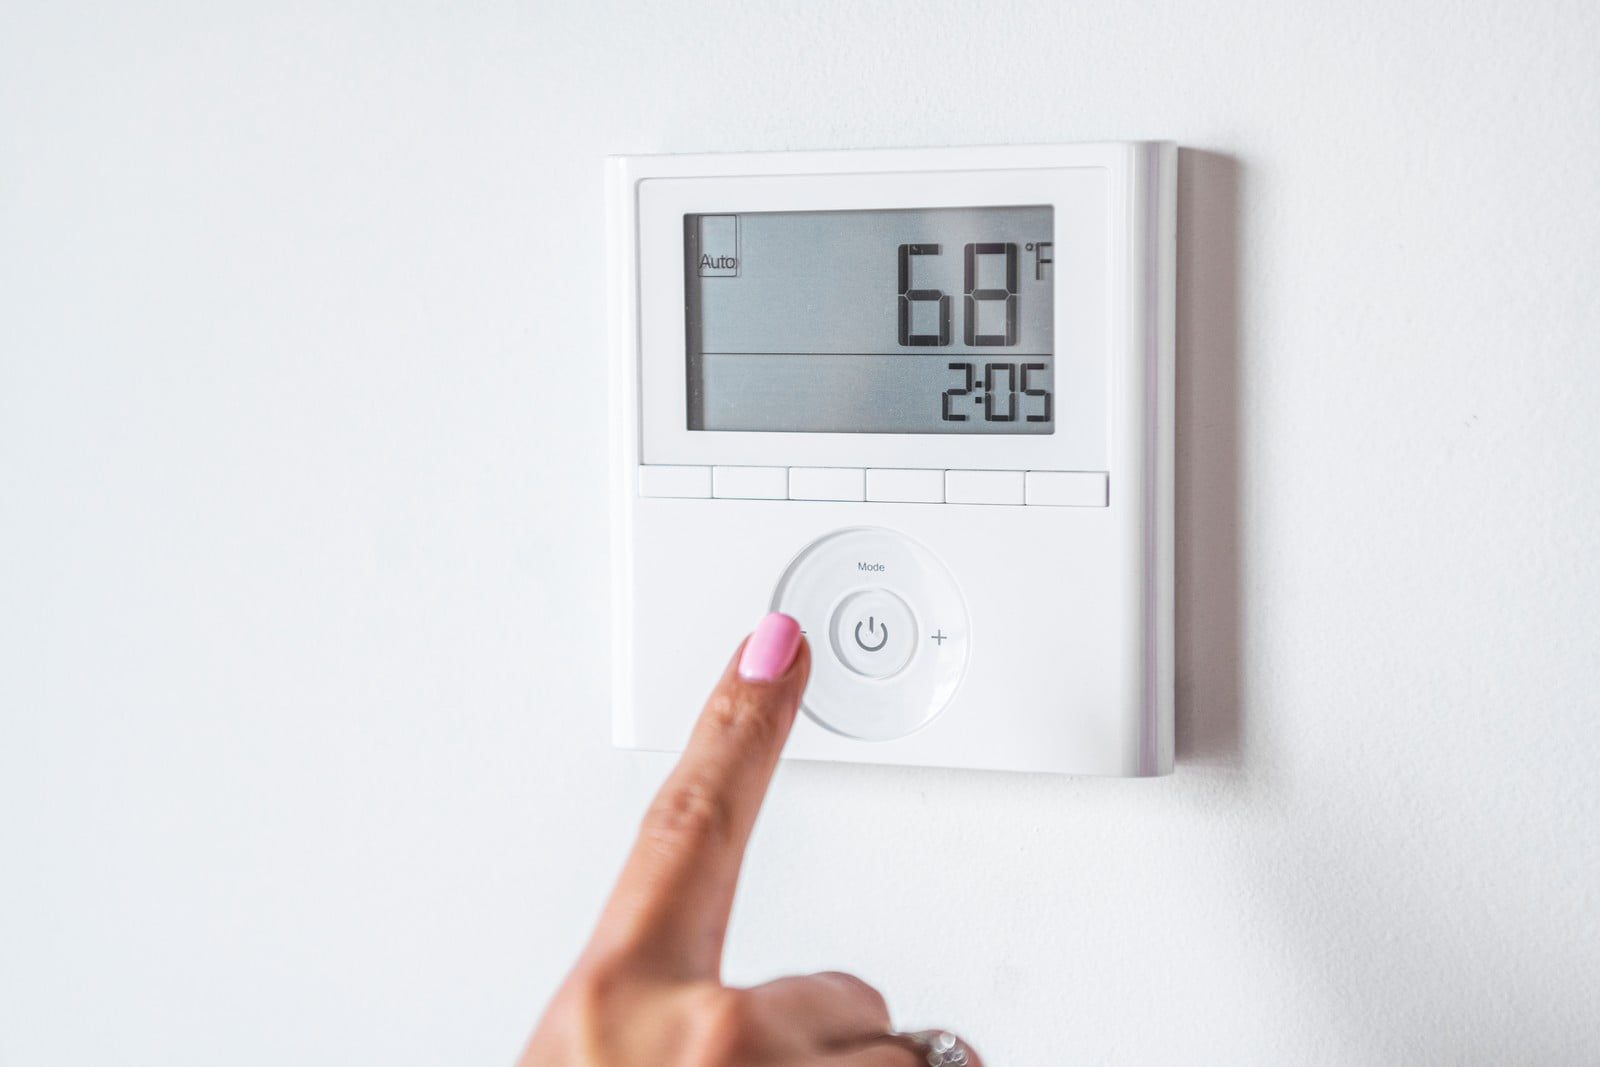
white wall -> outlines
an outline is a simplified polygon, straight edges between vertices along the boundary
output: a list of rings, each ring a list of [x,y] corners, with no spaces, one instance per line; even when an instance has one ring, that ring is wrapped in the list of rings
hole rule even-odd
[[[666,757],[612,751],[607,742],[601,157],[611,153],[1173,138],[1186,146],[1180,197],[1180,771],[1138,783],[816,765],[785,766],[759,830],[736,915],[728,971],[737,981],[820,967],[852,968],[885,988],[900,1020],[960,1027],[1000,1064],[1594,1062],[1600,1059],[1600,699],[1596,699],[1600,434],[1600,11],[1591,2],[855,4],[780,5],[147,4],[9,3],[0,17],[0,1064],[507,1063],[582,939]]]

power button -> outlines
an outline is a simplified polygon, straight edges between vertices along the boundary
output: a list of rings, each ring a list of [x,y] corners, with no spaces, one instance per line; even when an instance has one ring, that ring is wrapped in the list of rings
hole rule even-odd
[[[910,659],[917,642],[917,629],[914,617],[906,603],[888,589],[876,588],[854,592],[841,601],[833,614],[830,637],[835,654],[852,672],[870,678],[887,678],[899,672]]]

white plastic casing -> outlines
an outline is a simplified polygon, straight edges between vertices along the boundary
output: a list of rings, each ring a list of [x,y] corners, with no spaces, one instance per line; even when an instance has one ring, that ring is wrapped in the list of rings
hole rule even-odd
[[[611,158],[607,170],[612,423],[614,742],[623,747],[681,749],[709,690],[740,638],[782,597],[779,585],[810,546],[839,532],[862,528],[907,545],[905,558],[952,581],[958,596],[921,588],[922,576],[888,576],[880,582],[908,605],[922,633],[960,626],[964,663],[944,652],[932,717],[878,713],[872,702],[911,682],[841,675],[831,619],[802,617],[816,661],[830,656],[828,706],[807,706],[785,753],[795,758],[1126,776],[1167,774],[1173,763],[1173,360],[1176,149],[1162,142],[1079,145]],[[686,429],[683,214],[1048,203],[1054,208],[1057,432],[1049,435],[790,434]],[[842,578],[833,603],[882,604]]]

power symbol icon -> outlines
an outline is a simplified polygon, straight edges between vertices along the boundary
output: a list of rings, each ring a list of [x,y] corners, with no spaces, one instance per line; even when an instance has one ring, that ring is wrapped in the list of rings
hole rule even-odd
[[[863,650],[869,652],[876,652],[881,650],[885,647],[888,637],[888,628],[886,624],[880,627],[875,622],[875,617],[870,616],[866,623],[867,632],[869,636],[877,635],[881,630],[881,635],[877,640],[876,644],[868,644],[862,637],[862,623],[858,621],[855,626],[854,637],[856,644]]]
[[[887,589],[869,588],[851,593],[835,606],[830,621],[830,646],[836,661],[849,671],[864,678],[883,679],[897,674],[906,666],[916,650],[918,627],[915,617],[901,598]]]

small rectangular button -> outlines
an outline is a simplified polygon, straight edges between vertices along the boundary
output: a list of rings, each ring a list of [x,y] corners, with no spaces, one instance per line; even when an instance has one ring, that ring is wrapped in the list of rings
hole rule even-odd
[[[865,497],[864,470],[857,468],[831,468],[795,467],[788,470],[788,495],[791,500],[810,500],[864,501]]]
[[[646,465],[638,467],[638,489],[640,497],[709,498],[712,494],[711,468],[701,466]]]
[[[1025,499],[1024,478],[1022,471],[994,471],[950,470],[945,473],[945,498],[947,503],[1022,505]]]
[[[785,499],[787,495],[787,468],[780,467],[730,466],[714,466],[712,470],[712,496],[722,498],[767,499]]]
[[[943,470],[904,469],[867,469],[866,474],[866,499],[871,501],[940,503],[944,501],[945,482]]]
[[[1095,507],[1107,507],[1108,491],[1108,476],[1103,472],[1028,471],[1026,475],[1025,496],[1027,505]]]

